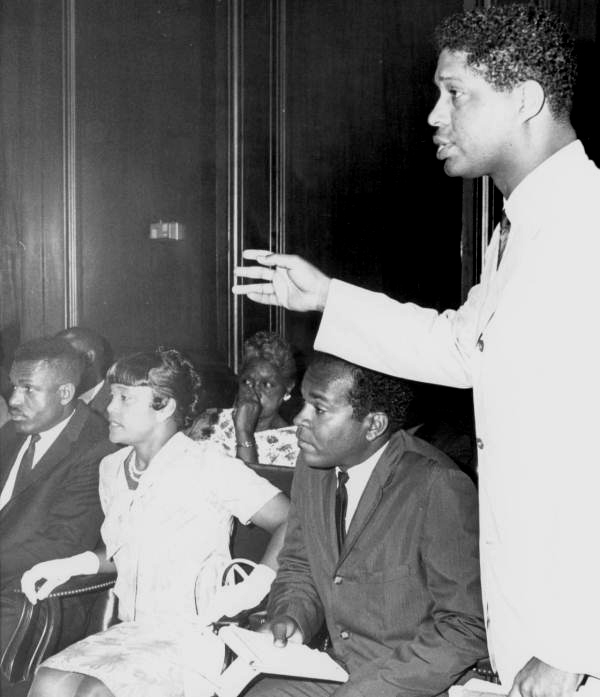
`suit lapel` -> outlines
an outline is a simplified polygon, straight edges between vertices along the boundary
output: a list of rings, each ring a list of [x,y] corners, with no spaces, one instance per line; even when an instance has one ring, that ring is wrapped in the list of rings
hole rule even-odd
[[[514,280],[518,269],[527,257],[535,253],[535,245],[540,227],[539,223],[524,234],[524,230],[512,230],[500,265],[497,269],[497,263],[499,239],[499,231],[496,229],[488,250],[481,282],[485,283],[487,292],[479,314],[478,325],[478,335],[486,330],[507,293],[507,289]]]
[[[67,425],[43,456],[35,466],[30,477],[19,489],[14,489],[11,501],[15,500],[18,496],[42,479],[62,461],[67,458],[78,438],[86,419],[88,409],[87,405],[82,404],[78,404],[72,417]]]
[[[323,472],[322,489],[320,495],[318,491],[315,492],[316,495],[313,500],[322,501],[322,516],[325,526],[326,539],[328,540],[334,560],[338,555],[337,535],[335,523],[335,503],[337,484],[336,468],[332,468]]]
[[[2,456],[0,474],[0,490],[1,492],[5,485],[18,453],[27,436],[20,434],[15,431],[13,421],[6,424],[2,429],[2,439],[0,443]]]
[[[110,387],[106,380],[105,380],[100,390],[88,405],[91,410],[94,411],[106,419],[107,418],[106,409],[111,399],[111,394]]]
[[[340,555],[339,562],[340,564],[350,552],[375,513],[382,499],[384,487],[389,481],[405,448],[403,432],[398,432],[389,441],[371,475],[363,492],[347,532],[345,543]],[[335,526],[333,522],[334,536],[335,541]]]

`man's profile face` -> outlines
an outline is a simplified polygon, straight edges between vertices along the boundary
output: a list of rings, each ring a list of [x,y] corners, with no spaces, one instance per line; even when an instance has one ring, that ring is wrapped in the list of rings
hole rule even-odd
[[[328,468],[336,466],[347,468],[360,463],[368,457],[368,442],[366,438],[368,427],[366,420],[357,420],[353,415],[353,409],[348,399],[349,391],[352,386],[352,377],[333,370],[328,366],[318,364],[309,367],[302,382],[303,408],[294,420],[297,429],[297,436],[302,459],[311,467]]]
[[[496,180],[502,181],[504,172],[512,172],[515,155],[514,148],[514,133],[520,123],[518,116],[518,104],[514,90],[498,91],[466,63],[466,53],[444,50],[440,54],[434,79],[440,91],[438,100],[428,118],[428,123],[435,128],[434,142],[437,147],[436,157],[443,161],[446,174],[468,178],[489,175]]]
[[[49,363],[43,361],[26,361],[13,363],[10,372],[10,378],[13,386],[13,390],[9,400],[10,415],[18,432],[29,434],[42,432],[54,426],[66,417],[65,408],[69,400],[65,398],[61,391],[61,385],[65,383]]]

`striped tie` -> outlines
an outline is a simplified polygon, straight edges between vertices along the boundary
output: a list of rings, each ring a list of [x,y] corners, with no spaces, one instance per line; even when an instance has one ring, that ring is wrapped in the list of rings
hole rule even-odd
[[[338,474],[338,484],[336,492],[335,507],[335,519],[338,545],[338,549],[340,552],[345,542],[346,527],[345,523],[347,506],[347,496],[346,483],[349,477],[348,473],[342,470]]]

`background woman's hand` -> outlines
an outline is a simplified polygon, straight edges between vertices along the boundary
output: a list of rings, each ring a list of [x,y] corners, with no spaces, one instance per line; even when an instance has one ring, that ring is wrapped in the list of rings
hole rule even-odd
[[[262,411],[262,407],[259,394],[254,388],[242,382],[239,387],[233,411],[233,420],[238,442],[252,440]]]

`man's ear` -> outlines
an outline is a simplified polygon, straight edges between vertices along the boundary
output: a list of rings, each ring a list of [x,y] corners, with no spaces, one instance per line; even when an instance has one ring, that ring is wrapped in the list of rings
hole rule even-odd
[[[74,383],[68,382],[62,384],[58,386],[58,392],[61,404],[65,405],[72,401],[74,397],[76,390]]]
[[[526,80],[517,87],[520,99],[520,111],[523,121],[528,121],[539,114],[542,110],[546,102],[545,92],[540,83],[534,80]]]
[[[366,436],[367,440],[372,441],[385,433],[389,425],[389,420],[387,414],[380,412],[371,412],[366,416],[367,429]]]

